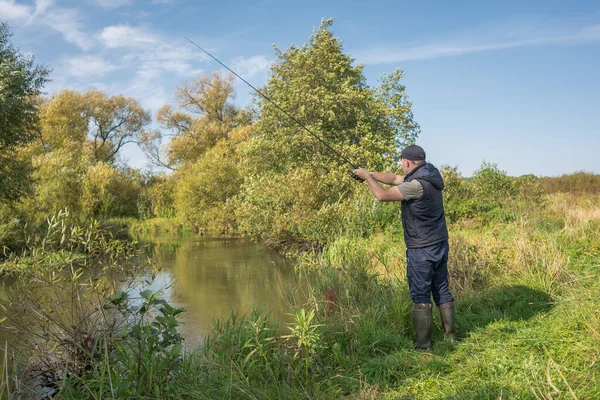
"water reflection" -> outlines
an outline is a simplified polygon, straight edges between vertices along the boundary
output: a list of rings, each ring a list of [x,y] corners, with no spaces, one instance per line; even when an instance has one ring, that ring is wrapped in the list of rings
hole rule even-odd
[[[202,337],[211,330],[213,319],[227,316],[232,311],[249,314],[253,308],[259,308],[281,319],[286,311],[283,295],[297,289],[300,282],[294,270],[292,261],[261,245],[240,238],[187,236],[170,236],[162,235],[155,237],[143,237],[139,240],[147,245],[146,252],[161,269],[151,286],[153,290],[162,290],[164,298],[170,299],[174,306],[187,308],[187,312],[183,314],[181,320],[185,323],[180,329],[187,347],[194,347],[201,343]]]

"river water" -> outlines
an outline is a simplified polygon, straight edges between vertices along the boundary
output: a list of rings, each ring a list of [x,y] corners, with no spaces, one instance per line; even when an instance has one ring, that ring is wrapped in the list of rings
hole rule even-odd
[[[186,312],[182,314],[180,319],[184,324],[178,329],[184,338],[186,347],[193,348],[200,344],[203,336],[210,332],[214,319],[227,317],[230,313],[249,314],[255,308],[270,314],[281,321],[285,319],[285,313],[289,311],[286,305],[291,293],[298,293],[302,298],[302,281],[295,272],[293,261],[262,245],[241,238],[229,237],[191,235],[171,235],[149,236],[137,238],[145,247],[146,255],[152,258],[154,264],[161,268],[150,287],[154,291],[162,291],[162,297],[170,301],[172,305],[186,308]],[[147,286],[132,289],[135,291],[147,288]]]

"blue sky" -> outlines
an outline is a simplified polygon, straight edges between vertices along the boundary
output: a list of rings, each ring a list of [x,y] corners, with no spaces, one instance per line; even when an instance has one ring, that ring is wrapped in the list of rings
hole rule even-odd
[[[417,143],[425,148],[432,163],[454,165],[467,177],[486,159],[513,175],[527,174],[556,175],[582,170],[600,173],[600,3],[596,1],[504,1],[500,2],[432,1],[229,1],[225,2],[172,0],[0,0],[0,20],[8,22],[14,35],[13,42],[24,52],[34,54],[37,60],[53,69],[52,80],[45,89],[49,95],[64,87],[82,90],[93,88],[133,96],[152,112],[172,99],[177,86],[199,74],[220,69],[183,39],[187,36],[210,51],[252,83],[262,86],[274,59],[273,43],[281,49],[304,43],[322,18],[335,17],[333,31],[344,43],[344,50],[364,65],[368,83],[376,86],[378,75],[399,67],[405,71],[406,90],[413,103],[413,112],[423,131]],[[124,154],[132,166],[143,167],[147,161],[135,145],[128,145]],[[236,102],[244,106],[251,100],[250,89],[238,83]]]

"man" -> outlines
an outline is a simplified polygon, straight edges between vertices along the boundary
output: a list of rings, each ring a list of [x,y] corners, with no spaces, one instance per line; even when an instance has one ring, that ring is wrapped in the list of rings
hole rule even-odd
[[[432,320],[431,295],[439,309],[446,338],[456,340],[454,299],[449,289],[447,264],[448,256],[448,234],[443,205],[442,191],[444,187],[443,179],[437,168],[426,162],[426,153],[420,146],[410,145],[401,152],[402,168],[406,175],[402,176],[389,173],[375,172],[371,173],[360,167],[355,173],[366,181],[371,191],[379,201],[401,201],[402,222],[407,250],[407,274],[411,298],[414,304],[413,311],[413,321],[416,334],[415,347],[421,349],[431,348]],[[380,186],[378,182],[394,186],[388,189]]]

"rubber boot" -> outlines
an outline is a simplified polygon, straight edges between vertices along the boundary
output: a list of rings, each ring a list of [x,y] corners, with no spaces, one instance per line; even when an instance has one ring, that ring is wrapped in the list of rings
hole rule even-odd
[[[415,348],[420,349],[427,349],[431,348],[432,322],[432,311],[431,304],[415,304],[413,310],[413,321],[415,333],[416,333]]]
[[[445,338],[454,341],[457,339],[456,327],[455,322],[455,309],[453,301],[448,303],[442,304],[439,307],[442,323],[445,333],[444,331]]]

